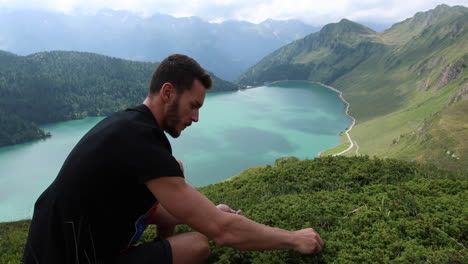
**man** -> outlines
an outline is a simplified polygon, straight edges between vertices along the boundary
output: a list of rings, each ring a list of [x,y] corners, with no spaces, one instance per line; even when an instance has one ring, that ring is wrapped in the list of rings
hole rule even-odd
[[[212,239],[218,244],[246,250],[279,249],[292,249],[301,253],[310,254],[320,251],[323,244],[318,234],[310,228],[293,232],[266,226],[250,220],[225,205],[217,206],[185,182],[182,165],[173,157],[170,144],[163,131],[177,138],[184,129],[199,120],[199,110],[203,105],[206,92],[212,85],[211,77],[192,59],[186,56],[175,54],[161,62],[152,77],[149,94],[142,105],[114,114],[100,122],[84,136],[71,152],[55,180],[37,200],[22,263],[201,263],[207,259],[210,253],[207,238]],[[142,233],[149,224],[156,224],[158,237],[150,243],[136,245]],[[187,224],[199,232],[174,235],[174,226],[181,223]]]

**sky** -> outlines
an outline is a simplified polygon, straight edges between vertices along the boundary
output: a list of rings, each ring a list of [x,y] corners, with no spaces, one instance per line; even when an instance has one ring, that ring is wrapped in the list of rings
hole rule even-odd
[[[468,0],[344,0],[219,0],[0,0],[0,8],[13,9],[17,8],[40,9],[70,13],[75,12],[93,14],[102,9],[126,10],[146,18],[156,13],[165,14],[177,17],[184,17],[197,16],[209,22],[220,22],[228,20],[242,20],[255,23],[259,23],[269,18],[280,20],[291,19],[298,19],[310,25],[322,25],[338,21],[344,18],[359,22],[367,22],[385,24],[399,22],[412,16],[417,12],[432,9],[440,4],[447,4],[451,6],[458,5],[468,6]]]

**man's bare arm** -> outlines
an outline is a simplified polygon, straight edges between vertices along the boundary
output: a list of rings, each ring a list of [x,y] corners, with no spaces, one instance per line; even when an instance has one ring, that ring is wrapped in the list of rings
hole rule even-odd
[[[181,224],[181,222],[172,215],[166,210],[162,204],[159,204],[154,215],[152,221],[153,219],[152,223],[156,225],[156,233],[158,237],[162,237],[166,238],[171,236],[174,234],[175,226],[179,224]]]
[[[167,211],[177,219],[209,237],[219,244],[247,250],[280,249],[293,249],[301,253],[310,254],[320,251],[323,243],[317,233],[311,228],[301,230],[293,232],[281,229],[269,227],[255,222],[240,215],[227,213],[217,209],[213,203],[188,184],[187,185],[182,177],[161,177],[149,181],[145,184],[157,198]]]
[[[159,204],[157,208],[156,212],[153,217],[152,222],[153,224],[157,225],[157,236],[166,238],[174,234],[175,226],[183,223],[167,211],[162,204]],[[234,210],[227,205],[223,204],[220,204],[215,207],[224,212],[236,214],[242,214],[242,210]]]

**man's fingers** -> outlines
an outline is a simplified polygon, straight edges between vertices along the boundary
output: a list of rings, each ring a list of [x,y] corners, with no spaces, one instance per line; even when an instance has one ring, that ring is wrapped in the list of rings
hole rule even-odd
[[[234,210],[228,206],[224,204],[218,204],[220,205],[215,206],[219,209],[223,211],[228,213],[237,214],[241,215],[242,213],[242,211],[240,210]]]
[[[318,241],[317,246],[318,244],[317,249],[315,252],[316,253],[320,252],[321,251],[322,251],[324,243],[323,242],[319,237]]]
[[[315,250],[315,253],[317,253],[321,251],[323,247],[324,243],[319,234],[312,228],[311,228],[313,232],[314,237],[317,243],[317,250]]]
[[[305,254],[315,254],[321,251],[323,247],[323,242],[320,236],[314,229],[310,228],[306,228],[306,229],[299,230],[294,233],[296,236],[296,245],[295,250],[300,253]]]
[[[324,243],[319,234],[314,230],[314,233],[317,235],[315,236],[317,243],[317,250],[314,252],[317,253],[319,252],[323,249]]]
[[[317,231],[316,232],[313,228],[309,228],[312,229],[314,237],[322,249],[324,243]]]

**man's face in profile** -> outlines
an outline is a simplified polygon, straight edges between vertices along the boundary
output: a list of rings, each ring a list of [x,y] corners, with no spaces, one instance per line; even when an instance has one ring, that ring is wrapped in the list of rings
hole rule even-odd
[[[172,102],[170,102],[168,106],[168,110],[166,116],[166,120],[165,131],[174,138],[179,137],[181,133],[184,129],[192,124],[192,122],[198,122],[199,118],[199,110],[203,105],[206,93],[206,90],[202,83],[197,79],[195,79],[190,90],[186,90],[182,93],[177,95]]]

